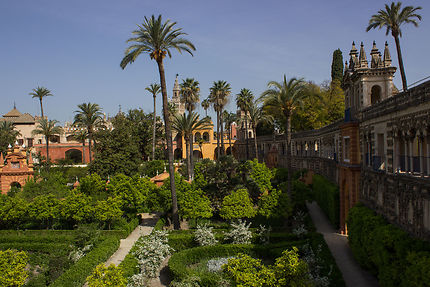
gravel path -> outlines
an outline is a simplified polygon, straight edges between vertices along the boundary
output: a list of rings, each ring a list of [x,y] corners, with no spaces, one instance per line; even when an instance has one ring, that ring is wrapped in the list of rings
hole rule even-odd
[[[318,232],[322,234],[332,254],[336,261],[338,268],[339,268],[348,287],[373,287],[379,286],[376,278],[366,271],[361,268],[355,260],[349,247],[347,237],[336,232],[336,231],[331,225],[327,218],[315,201],[314,203],[307,203],[307,207]]]

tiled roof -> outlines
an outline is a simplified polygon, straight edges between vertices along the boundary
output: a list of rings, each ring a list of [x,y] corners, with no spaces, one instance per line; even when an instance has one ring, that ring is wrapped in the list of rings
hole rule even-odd
[[[12,110],[7,113],[8,114],[2,115],[5,117],[18,117],[22,115],[16,108],[13,108]]]
[[[26,123],[31,123],[31,124],[35,123],[35,118],[31,115],[28,113],[22,114],[15,108],[6,114],[2,116],[4,117],[2,118],[0,118],[0,121],[7,121],[11,122],[15,124]]]

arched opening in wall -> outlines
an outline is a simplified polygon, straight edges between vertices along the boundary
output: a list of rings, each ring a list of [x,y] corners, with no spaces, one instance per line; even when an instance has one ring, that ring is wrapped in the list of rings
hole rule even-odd
[[[56,135],[52,135],[49,139],[50,142],[55,143],[60,143],[60,136]]]
[[[210,137],[208,132],[204,132],[203,135],[203,139],[205,142],[209,142],[210,141]]]
[[[182,149],[180,148],[176,148],[174,151],[174,159],[177,160],[181,160],[182,158]]]
[[[21,184],[18,182],[13,182],[10,184],[10,188],[13,189],[19,189],[21,188]]]
[[[175,141],[177,146],[181,146],[182,144],[182,135],[179,133],[175,136],[174,141]]]
[[[248,137],[251,138],[253,138],[252,133],[250,130],[248,133]]]
[[[218,158],[218,149],[220,149],[220,155],[222,156],[223,155],[222,148],[217,148],[219,147],[215,148],[214,153],[214,159],[217,160]]]
[[[381,101],[381,87],[378,85],[374,85],[371,89],[371,103],[372,105],[377,103]]]
[[[196,132],[194,136],[194,142],[198,142],[201,138],[201,133],[200,132]]]
[[[232,150],[229,146],[226,150],[226,155],[231,155],[232,154]]]
[[[70,149],[65,152],[65,159],[68,160],[69,160],[76,164],[77,163],[82,163],[82,151],[75,149]]]
[[[193,156],[194,160],[198,160],[203,159],[203,155],[201,151],[197,150],[194,150],[193,152]]]

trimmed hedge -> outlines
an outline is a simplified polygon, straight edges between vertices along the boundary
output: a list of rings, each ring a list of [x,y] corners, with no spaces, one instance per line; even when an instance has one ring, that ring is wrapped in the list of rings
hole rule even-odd
[[[313,175],[313,191],[315,200],[327,216],[330,221],[336,228],[339,227],[340,199],[339,190],[338,186],[329,181],[323,177],[319,175]]]
[[[348,240],[354,256],[361,265],[377,276],[380,285],[384,287],[387,286],[403,286],[407,287],[422,286],[430,286],[430,246],[429,242],[424,241],[412,238],[404,231],[386,222],[384,218],[362,204],[358,204],[349,211],[347,220],[348,228]]]
[[[52,284],[49,286],[58,287],[67,287],[82,286],[87,278],[95,267],[100,263],[105,261],[118,249],[120,241],[118,236],[114,236],[108,238],[103,241],[94,249],[76,263],[65,272]]]

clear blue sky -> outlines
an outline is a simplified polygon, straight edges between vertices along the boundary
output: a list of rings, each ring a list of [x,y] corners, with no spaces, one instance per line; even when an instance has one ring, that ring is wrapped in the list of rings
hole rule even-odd
[[[394,65],[398,66],[393,38],[381,30],[365,31],[370,16],[382,8],[385,1],[365,0],[310,1],[230,0],[207,1],[187,0],[178,1],[126,0],[75,0],[71,1],[49,0],[1,0],[0,5],[0,59],[1,115],[12,109],[14,100],[21,112],[40,114],[38,102],[27,94],[34,88],[40,85],[49,88],[55,96],[46,98],[44,109],[49,118],[61,121],[71,120],[78,104],[89,101],[98,103],[107,114],[114,115],[121,104],[123,110],[141,107],[147,112],[152,112],[152,97],[143,89],[151,83],[159,81],[158,71],[155,63],[144,54],[133,64],[122,71],[119,65],[132,30],[147,16],[162,14],[164,18],[176,21],[197,48],[194,57],[174,52],[173,58],[165,60],[166,76],[170,97],[176,72],[182,78],[193,77],[201,83],[201,99],[205,99],[214,80],[226,80],[231,84],[233,96],[243,88],[249,88],[258,96],[266,87],[268,80],[281,80],[283,75],[301,77],[319,83],[330,79],[330,68],[333,51],[338,48],[342,50],[344,59],[350,59],[348,55],[353,39],[358,45],[362,40],[369,55],[373,39],[381,51],[385,40],[389,42]],[[404,5],[422,6],[421,14],[423,18],[419,28],[404,26],[401,42],[408,84],[430,75],[430,58],[428,52],[430,41],[430,4],[426,1],[403,1]],[[396,86],[401,87],[400,76],[397,71],[395,80]],[[228,109],[234,109],[234,97]],[[161,96],[157,103],[160,114]]]

